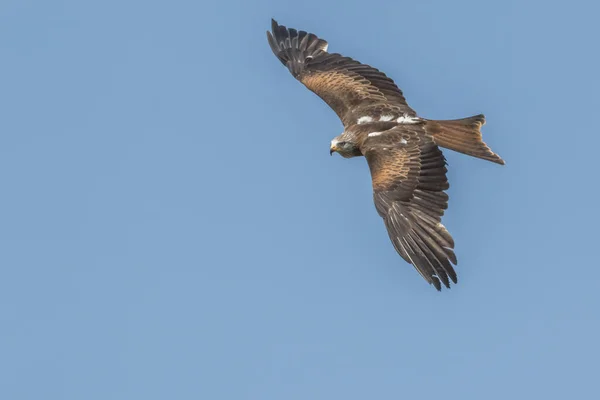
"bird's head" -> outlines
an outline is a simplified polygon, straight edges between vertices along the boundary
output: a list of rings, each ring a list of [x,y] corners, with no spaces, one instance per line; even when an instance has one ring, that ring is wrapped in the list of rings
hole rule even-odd
[[[343,134],[331,140],[330,151],[330,155],[333,155],[334,152],[336,152],[345,158],[349,158],[354,157],[362,155],[357,144],[347,138],[343,137]]]

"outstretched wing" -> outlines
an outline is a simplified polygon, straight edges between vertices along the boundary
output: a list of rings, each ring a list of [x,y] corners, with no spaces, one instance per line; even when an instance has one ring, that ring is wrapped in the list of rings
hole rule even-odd
[[[454,241],[449,233],[440,221],[448,202],[448,197],[444,190],[448,189],[446,162],[442,153],[429,136],[425,135],[420,126],[405,124],[384,132],[370,134],[361,148],[368,162],[372,177],[375,204],[378,214],[383,218],[391,240],[396,250],[407,262],[411,263],[428,282],[441,291],[440,281],[449,288],[451,279],[455,284],[458,278],[451,264],[457,265],[457,260],[453,251]]]
[[[290,71],[292,75],[320,97],[334,110],[345,126],[356,124],[360,118],[377,118],[383,115],[389,120],[401,117],[413,117],[417,115],[408,105],[402,92],[392,80],[377,69],[336,53],[327,53],[327,42],[313,34],[285,27],[272,20],[272,32],[267,32],[268,41],[275,55]]]

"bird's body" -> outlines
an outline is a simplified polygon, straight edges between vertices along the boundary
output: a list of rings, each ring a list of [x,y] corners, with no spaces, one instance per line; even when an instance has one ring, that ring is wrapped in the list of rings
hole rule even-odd
[[[444,191],[449,188],[445,159],[439,147],[443,147],[500,164],[505,162],[482,141],[480,129],[485,122],[484,115],[479,115],[462,119],[441,121],[422,118],[408,105],[402,92],[391,79],[376,69],[339,54],[327,52],[328,43],[313,34],[281,26],[272,20],[272,32],[267,32],[268,40],[274,53],[296,78],[325,101],[336,113],[344,125],[344,132],[331,141],[330,152],[336,152],[345,158],[365,156],[371,172],[375,205],[378,213],[383,219],[395,249],[407,262],[411,263],[426,280],[440,291],[441,283],[450,288],[450,281],[457,282],[457,276],[452,266],[457,264],[452,237],[441,223],[441,218],[447,206],[448,196]]]

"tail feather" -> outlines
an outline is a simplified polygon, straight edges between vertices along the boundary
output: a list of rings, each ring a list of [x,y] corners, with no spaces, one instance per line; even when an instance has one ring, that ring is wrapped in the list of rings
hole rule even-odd
[[[505,164],[504,160],[490,149],[483,141],[480,129],[485,123],[485,118],[483,114],[479,114],[471,117],[453,120],[426,120],[425,128],[428,133],[431,134],[438,145],[455,151],[503,165]]]

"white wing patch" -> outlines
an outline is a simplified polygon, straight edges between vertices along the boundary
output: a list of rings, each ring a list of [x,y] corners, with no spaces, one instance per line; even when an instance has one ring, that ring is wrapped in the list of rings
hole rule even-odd
[[[401,116],[397,118],[393,115],[386,114],[379,117],[378,121],[383,122],[393,121],[395,119],[395,122],[402,124],[413,124],[419,122],[420,118],[416,117],[412,117],[405,115]],[[374,118],[370,116],[363,116],[357,119],[357,124],[364,124],[373,122]]]
[[[375,137],[383,134],[387,132],[388,131],[385,131],[381,132],[372,132],[368,134],[368,137]],[[400,144],[404,145],[408,144],[407,140],[403,138],[400,140]],[[385,148],[384,149],[385,151]]]
[[[404,115],[396,119],[396,122],[402,124],[412,124],[417,123],[420,119],[420,118],[405,116],[407,115]]]

